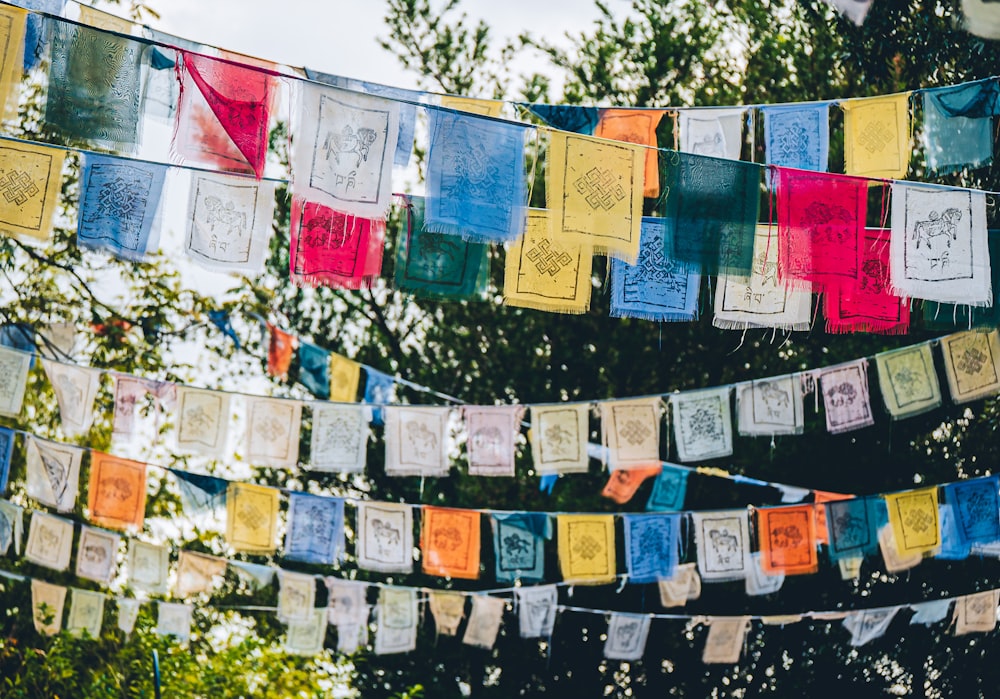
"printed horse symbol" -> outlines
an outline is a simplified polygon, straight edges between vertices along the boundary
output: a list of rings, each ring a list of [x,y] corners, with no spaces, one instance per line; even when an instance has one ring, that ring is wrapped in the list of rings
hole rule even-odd
[[[772,383],[759,384],[759,390],[761,398],[767,407],[770,415],[772,415],[788,408],[790,399],[788,393],[780,387]]]
[[[236,210],[233,202],[229,201],[224,204],[217,196],[206,196],[203,202],[208,212],[205,222],[210,228],[211,232],[215,233],[217,225],[221,225],[227,237],[241,236],[247,225],[246,214]]]
[[[381,519],[372,519],[372,526],[373,537],[379,551],[384,553],[391,552],[399,545],[401,540],[400,531]]]
[[[503,538],[503,548],[508,555],[526,555],[530,553],[530,542],[526,539],[514,535],[510,535]]]
[[[709,531],[709,540],[717,557],[724,562],[729,562],[730,558],[738,554],[738,541],[737,537],[727,531],[713,529]]]
[[[803,222],[810,237],[814,239],[824,239],[832,243],[842,243],[847,234],[847,229],[855,219],[846,208],[815,201],[806,208]]]
[[[355,154],[355,168],[360,167],[361,163],[367,161],[371,147],[377,139],[377,133],[371,128],[361,127],[355,132],[350,125],[345,125],[340,135],[329,131],[322,147],[327,161],[333,157],[337,164],[341,164],[340,155]]]
[[[916,222],[911,238],[916,243],[915,248],[919,249],[921,241],[930,249],[932,239],[943,235],[949,248],[953,240],[957,240],[957,223],[962,217],[962,212],[955,208],[947,208],[943,212],[931,211],[928,220]]]

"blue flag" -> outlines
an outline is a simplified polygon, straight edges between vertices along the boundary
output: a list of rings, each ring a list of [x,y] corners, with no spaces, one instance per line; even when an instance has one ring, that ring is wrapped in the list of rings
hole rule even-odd
[[[1000,540],[1000,476],[990,476],[951,483],[944,486],[944,498],[946,503],[952,506],[955,523],[955,531],[961,543],[965,544],[994,542]]]
[[[940,550],[933,557],[943,560],[963,560],[970,555],[970,545],[964,542],[959,534],[958,527],[955,516],[955,506],[948,504],[939,504],[939,515],[941,542]]]
[[[231,316],[227,311],[221,310],[213,310],[208,312],[209,319],[212,324],[233,341],[237,349],[241,349],[241,343],[231,323]]]
[[[320,564],[333,564],[339,560],[343,552],[344,530],[344,499],[315,496],[303,493],[291,493],[289,497],[288,524],[285,541],[285,557],[290,560]]]
[[[599,110],[595,107],[566,105],[533,104],[523,103],[520,105],[526,108],[549,125],[556,129],[586,135],[592,135],[599,121]]]
[[[527,582],[539,582],[544,580],[544,541],[552,537],[552,525],[549,515],[540,513],[514,513],[510,514],[495,514],[491,517],[494,537],[495,571],[497,581],[511,583],[518,579]]]
[[[375,425],[384,425],[383,405],[390,404],[395,401],[395,389],[396,383],[393,377],[371,368],[365,367],[367,376],[363,402],[374,404],[371,423]]]
[[[35,332],[32,326],[25,323],[11,323],[0,326],[0,345],[12,348],[33,355],[30,361],[29,368],[34,368],[35,359],[34,355],[38,353],[38,348],[35,339]]]
[[[832,560],[837,561],[843,558],[855,558],[873,554],[878,551],[878,542],[877,535],[881,520],[886,518],[884,500],[877,497],[860,497],[846,500],[836,501],[826,503],[826,518],[829,536],[829,554]]]
[[[213,510],[225,504],[226,500],[226,491],[230,481],[224,479],[173,469],[169,469],[176,478],[180,488],[183,507],[192,514]]]
[[[330,352],[310,343],[300,340],[297,351],[299,366],[298,381],[310,391],[315,397],[326,400],[330,395]]]
[[[760,108],[764,118],[766,157],[767,164],[785,167],[824,172],[828,170],[829,138],[829,104],[800,104],[783,106],[764,106]]]
[[[957,86],[923,90],[924,139],[928,168],[933,172],[945,173],[957,171],[967,166],[974,168],[989,165],[993,154],[993,124],[1000,100],[1000,88],[994,78]]]
[[[654,481],[653,488],[646,505],[646,511],[678,511],[683,509],[686,492],[687,481],[690,469],[663,462],[661,471]]]
[[[47,44],[48,20],[41,15],[32,12],[27,15],[25,31],[25,47],[23,61],[26,73],[34,67],[43,53]],[[29,10],[55,15],[62,15],[67,0],[17,0],[14,4]]]
[[[10,464],[14,442],[15,434],[13,430],[6,428],[0,428],[0,494],[5,493],[8,484]]]
[[[629,581],[635,583],[646,583],[671,578],[678,563],[679,553],[680,515],[650,515],[627,515],[623,516],[625,537],[626,559]]]

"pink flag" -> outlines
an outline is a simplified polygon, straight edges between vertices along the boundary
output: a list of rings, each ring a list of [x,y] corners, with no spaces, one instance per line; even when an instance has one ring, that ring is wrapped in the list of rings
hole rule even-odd
[[[291,243],[290,256],[291,277],[298,285],[320,285],[338,288],[356,289],[369,286],[372,279],[378,277],[381,272],[385,235],[385,221],[366,219],[336,211],[322,205],[296,198],[292,201]]]

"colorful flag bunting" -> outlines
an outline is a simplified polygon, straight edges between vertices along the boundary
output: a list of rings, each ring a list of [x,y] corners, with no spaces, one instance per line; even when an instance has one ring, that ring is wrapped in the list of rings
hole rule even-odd
[[[937,408],[941,403],[941,394],[934,362],[929,343],[914,346],[877,354],[875,358],[881,392],[887,410],[894,419],[907,418]]]
[[[385,221],[358,217],[340,212],[317,203],[293,197],[291,214],[289,260],[291,281],[301,286],[327,286],[333,288],[358,289],[371,287],[371,282],[381,274],[386,230]]]
[[[144,521],[146,494],[146,463],[114,457],[110,455],[92,450],[90,454],[90,476],[88,490],[88,507],[92,521],[103,526],[119,529],[141,529]]]
[[[610,515],[557,515],[558,543],[559,562],[562,575],[566,582],[582,584],[604,584],[612,582],[616,577],[616,567],[614,533],[614,517]]]
[[[534,467],[540,475],[552,474],[583,473],[587,472],[589,465],[589,458],[586,447],[589,431],[588,407],[584,404],[561,404],[557,405],[531,407],[531,428],[529,432],[529,438],[531,442]]]
[[[185,244],[185,253],[199,264],[214,271],[236,272],[256,275],[262,271],[272,229],[275,188],[274,181],[255,181],[248,178],[214,173],[196,172],[192,177],[187,213]]]
[[[698,461],[728,456],[732,454],[732,423],[730,411],[730,387],[718,388],[670,395],[670,401],[673,411],[673,425],[679,461]]]
[[[420,546],[422,554],[423,573],[444,577],[468,579],[478,579],[480,566],[480,511],[472,510],[423,506],[421,510],[421,531]]]
[[[864,229],[861,242],[861,262],[857,280],[849,281],[838,287],[828,288],[825,296],[824,311],[827,322],[827,332],[836,334],[855,332],[865,332],[890,335],[906,334],[909,330],[910,310],[907,300],[895,295],[890,287],[890,231],[878,229]]]
[[[790,168],[825,172],[828,168],[829,140],[829,103],[767,106],[759,108],[764,118],[765,153],[767,164]]]
[[[358,502],[357,509],[356,551],[358,568],[380,572],[391,572],[408,573],[412,571],[413,551],[413,523],[411,507],[404,504],[364,502]]]
[[[907,173],[911,149],[910,144],[909,92],[889,96],[846,100],[840,103],[844,116],[845,164],[846,174],[879,179],[903,179]]]

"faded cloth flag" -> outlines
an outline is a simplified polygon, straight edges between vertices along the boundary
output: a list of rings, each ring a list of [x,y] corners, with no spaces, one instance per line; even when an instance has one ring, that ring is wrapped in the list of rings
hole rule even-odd
[[[767,164],[783,167],[824,172],[828,170],[829,140],[829,103],[774,106],[764,106],[760,108],[764,118],[765,151]]]
[[[67,619],[66,630],[77,637],[84,635],[92,639],[99,639],[103,623],[104,607],[106,596],[101,593],[74,588],[70,588],[71,600],[69,614]]]
[[[398,588],[382,587],[379,592],[379,597],[376,613],[377,625],[373,651],[378,655],[413,651],[416,647],[417,635],[419,627],[419,612],[416,588]]]
[[[988,633],[995,630],[997,622],[997,608],[1000,591],[996,590],[988,590],[986,591],[958,597],[955,601],[955,609],[953,617],[955,636],[971,633]]]
[[[930,343],[923,344],[877,354],[875,360],[883,401],[890,415],[895,419],[905,418],[920,414],[936,408],[941,405],[941,394]]]
[[[857,361],[819,371],[820,386],[823,396],[827,429],[833,435],[869,426],[875,423],[870,405],[867,360],[862,359]]]
[[[924,300],[922,304],[923,312],[923,323],[925,328],[935,330],[968,329],[976,327],[995,327],[1000,325],[1000,302],[987,307],[966,305],[965,303],[949,304]],[[1000,289],[1000,230],[989,229],[987,234],[991,276],[990,289]],[[999,264],[993,264],[994,259]]]
[[[342,403],[354,403],[357,399],[358,387],[360,382],[361,364],[336,353],[330,353],[330,368],[331,390],[330,401]]]
[[[513,477],[515,473],[516,438],[520,433],[520,425],[526,408],[522,405],[499,405],[497,406],[465,406],[461,409],[467,435],[466,447],[469,475]]]
[[[659,176],[659,155],[656,129],[667,110],[643,109],[601,109],[598,123],[594,132],[595,137],[621,141],[646,146],[645,151],[644,187],[643,196],[647,198],[656,198],[660,195]]]
[[[351,623],[367,623],[368,616],[367,599],[368,585],[360,581],[340,579],[328,576],[325,580],[328,591],[328,616],[330,623],[338,626]]]
[[[118,17],[117,15],[94,8],[90,6],[82,5],[78,8],[80,23],[95,28],[127,35],[132,34],[134,28],[141,27],[127,18]]]
[[[613,582],[616,577],[616,569],[614,523],[614,515],[557,515],[558,551],[560,568],[564,581],[568,583],[597,585]]]
[[[861,261],[857,279],[827,290],[824,305],[827,332],[832,334],[863,332],[891,335],[905,334],[909,331],[910,311],[908,301],[896,295],[890,287],[890,231],[881,229],[864,229],[861,240]]]
[[[592,246],[595,252],[633,263],[637,260],[640,244],[643,191],[644,149],[635,145],[558,132],[551,134],[546,190],[550,220],[551,235],[555,239]]]
[[[943,173],[959,171],[966,167],[975,168],[988,166],[993,160],[993,131],[994,117],[1000,110],[1000,86],[994,78],[950,87],[934,88],[922,90],[923,104],[923,140],[928,167],[932,172]]]
[[[945,370],[953,402],[960,404],[1000,392],[1000,335],[996,329],[989,332],[971,331],[954,334],[941,339],[940,344],[944,358]]]
[[[385,471],[388,476],[421,476],[440,477],[447,476],[450,468],[448,423],[451,409],[447,407],[422,407],[385,406]]]
[[[148,56],[144,43],[96,29],[67,22],[51,22],[50,27],[51,47],[48,74],[48,88],[45,110],[45,124],[69,142],[84,142],[102,149],[123,153],[133,153],[138,148],[142,86],[141,76]]]
[[[308,616],[315,607],[316,576],[309,574],[295,573],[279,569],[278,573],[279,587],[276,615],[279,620],[286,623],[291,620],[300,620]]]
[[[186,643],[190,638],[194,607],[193,605],[181,603],[169,603],[161,600],[158,604],[157,624],[153,631],[162,636],[170,636],[176,638],[179,643]]]
[[[672,577],[679,561],[680,541],[680,515],[648,514],[644,515],[623,515],[627,571],[630,583],[648,583]]]
[[[39,634],[53,636],[59,633],[62,628],[62,623],[67,587],[52,584],[33,578],[31,582],[32,602],[32,615],[34,627]]]
[[[421,296],[459,300],[483,299],[489,283],[489,245],[464,239],[446,232],[434,230],[426,225],[426,199],[407,196],[405,205],[406,225],[401,226],[396,250],[395,281],[397,288]]]
[[[72,521],[34,510],[31,515],[28,537],[24,558],[28,561],[58,571],[64,571],[69,567],[72,550],[74,526]]]
[[[230,483],[227,492],[227,518],[226,541],[237,552],[268,554],[275,552],[277,523],[279,504],[279,489],[245,483]]]
[[[289,260],[291,278],[298,285],[353,289],[368,288],[381,273],[386,230],[385,221],[362,218],[340,212],[322,205],[295,197],[292,201]]]
[[[79,577],[97,582],[107,586],[116,575],[118,552],[121,540],[119,535],[103,530],[82,525],[77,550],[75,574]]]
[[[439,98],[439,105],[449,109],[498,118],[502,116],[504,102],[499,100],[466,97],[451,95],[441,95]]]
[[[700,266],[702,273],[710,275],[731,274],[748,275],[752,268],[754,252],[754,238],[757,227],[761,180],[764,168],[757,164],[668,151],[663,160],[661,181],[668,192],[662,210],[665,217],[674,219],[672,259]]]
[[[506,600],[484,594],[474,594],[470,596],[472,604],[465,632],[462,639],[463,644],[469,645],[490,650],[494,646],[506,608]]]
[[[177,572],[174,587],[174,595],[182,599],[194,594],[212,591],[216,580],[224,575],[227,563],[225,559],[214,556],[181,550],[178,556]]]
[[[381,97],[329,88],[312,83],[299,82],[297,115],[291,152],[292,193],[296,196],[354,216],[372,219],[385,219],[390,206],[392,194],[392,169],[399,132],[399,103]]]
[[[0,500],[0,556],[6,556],[13,542],[15,554],[20,555],[23,535],[23,519],[24,509],[20,506],[5,500]]]
[[[763,571],[768,574],[776,574],[794,575],[815,573],[818,569],[818,559],[813,506],[810,504],[786,507],[761,508],[757,510],[758,520],[758,541],[760,549],[760,562]]]
[[[297,381],[305,387],[318,399],[325,400],[329,398],[330,392],[329,359],[330,355],[329,351],[300,339],[296,352],[298,363]]]
[[[0,415],[11,417],[16,417],[20,414],[25,390],[28,372],[32,361],[32,354],[10,349],[0,345],[0,400]]]
[[[268,335],[267,371],[269,375],[283,381],[287,379],[287,375],[290,368],[295,348],[298,341],[296,336],[280,329],[270,323],[265,323]]]
[[[261,272],[272,230],[275,185],[273,181],[255,181],[249,178],[228,175],[196,172],[192,177],[186,220],[185,253],[195,261],[214,271],[244,272],[252,275]]]
[[[670,402],[673,412],[673,420],[675,439],[679,460],[683,462],[704,460],[732,455],[733,444],[729,386],[698,391],[691,391],[670,395]]]
[[[285,651],[291,654],[306,656],[314,656],[322,652],[327,629],[327,621],[325,609],[313,609],[308,612],[304,618],[289,620],[284,645]]]
[[[278,86],[276,76],[262,69],[186,51],[178,51],[177,72],[181,87],[172,145],[174,153],[184,161],[217,170],[254,174],[258,179],[262,177],[267,156],[270,117]]]
[[[91,521],[110,528],[123,529],[142,529],[144,520],[146,497],[146,463],[119,458],[92,450],[90,454],[90,476],[88,490],[88,505]]]
[[[186,514],[193,515],[205,512],[210,512],[225,504],[225,497],[229,482],[225,479],[174,469],[169,470],[176,479],[180,492],[182,505]]]
[[[344,501],[340,498],[321,497],[298,492],[289,493],[289,500],[284,548],[284,558],[309,563],[332,565],[342,558],[344,547]]]
[[[534,466],[539,475],[574,473],[586,473],[589,466],[589,457],[586,446],[589,434],[589,417],[587,404],[565,404],[531,407],[531,427],[529,432]]]
[[[522,307],[558,313],[581,314],[589,310],[592,288],[591,282],[593,247],[569,241],[552,233],[548,210],[530,209],[524,237],[510,244],[505,259],[504,284],[504,305]]]
[[[890,523],[898,552],[901,556],[931,551],[941,544],[939,520],[937,486],[918,490],[907,491],[884,495]]]
[[[48,27],[49,21],[44,15],[35,13],[44,13],[58,17],[62,17],[67,0],[18,0],[17,4],[26,9],[35,11],[28,14],[24,37],[25,47],[23,65],[24,72],[28,72],[38,64],[48,44]]]
[[[452,234],[471,241],[499,243],[514,240],[523,233],[527,206],[524,160],[527,125],[479,118],[461,113],[435,109],[430,111],[430,142],[427,167],[427,195],[425,229],[431,232]]]
[[[750,628],[751,620],[750,616],[736,617],[728,617],[714,616],[708,618],[709,631],[706,638],[702,659],[704,664],[726,664],[735,665],[740,661],[747,634]]]
[[[658,476],[661,471],[661,464],[657,462],[647,465],[636,465],[635,467],[612,470],[608,480],[601,492],[601,496],[608,498],[619,504],[623,504],[631,500],[640,486],[650,477]]]
[[[74,509],[78,493],[81,462],[85,450],[72,445],[40,439],[32,435],[26,435],[24,440],[25,446],[25,487],[28,495],[42,505],[54,508],[61,512],[69,512]]]
[[[654,482],[652,491],[645,507],[646,511],[678,511],[683,509],[686,494],[687,482],[690,469],[663,462],[661,469]]]
[[[611,258],[611,316],[636,318],[662,322],[678,321],[689,322],[698,319],[698,304],[701,281],[700,265],[682,262],[673,258],[675,219],[643,217],[642,221],[639,256],[635,264],[631,265],[620,259]]]
[[[890,573],[896,574],[913,568],[920,564],[923,558],[923,553],[917,552],[906,554],[901,553],[895,539],[893,528],[890,524],[886,524],[879,530],[878,539],[879,546],[883,559],[885,570]],[[857,570],[860,571],[860,563]]]
[[[464,616],[466,594],[459,592],[433,590],[428,592],[428,606],[434,619],[437,633],[454,637]]]
[[[364,470],[367,454],[367,446],[370,436],[370,408],[358,405],[341,405],[314,403],[312,407],[312,427],[309,469],[316,471],[352,473],[359,473]]]
[[[550,516],[546,514],[521,512],[506,514],[493,514],[491,518],[493,532],[495,563],[495,575],[497,582],[512,583],[519,579],[525,582],[539,582],[545,579],[544,566],[545,555],[544,542],[552,537],[552,525]]]
[[[853,99],[840,102],[844,115],[845,168],[846,174],[881,179],[903,179],[907,173],[911,149],[910,142],[909,91],[891,96]]]
[[[804,426],[801,374],[795,373],[786,375],[743,383],[736,386],[736,400],[738,420],[738,431],[741,436],[759,436],[772,437],[776,435],[802,434]]]
[[[743,144],[743,124],[746,107],[730,109],[708,108],[678,109],[679,151],[686,153],[723,159],[739,160]]]
[[[134,629],[140,608],[141,604],[140,600],[133,598],[118,597],[116,600],[116,605],[118,613],[118,618],[117,627],[126,635],[126,641]]]
[[[928,625],[942,621],[947,617],[952,600],[950,599],[941,599],[909,605],[914,612],[913,616],[910,620],[910,625],[914,625],[919,624]]]
[[[29,15],[24,9],[6,6],[0,9],[0,45],[3,49],[0,59],[0,121],[8,122],[16,118],[19,91],[25,48],[25,36]],[[39,16],[30,14],[31,20],[40,20]]]
[[[177,411],[176,441],[178,452],[199,454],[211,457],[220,457],[225,450],[230,416],[230,395],[223,392],[179,386],[177,390]]]
[[[824,0],[827,4],[832,6],[839,12],[859,27],[863,25],[867,14],[875,0]]]
[[[8,428],[0,428],[0,494],[6,493],[9,477],[10,467],[14,444],[15,434],[13,430]]]
[[[155,595],[166,595],[168,590],[168,570],[170,549],[166,546],[159,546],[134,539],[130,539],[128,543],[128,555],[127,559],[128,575],[128,585],[133,589]]]
[[[893,291],[902,296],[975,306],[989,306],[993,304],[991,265],[988,246],[986,196],[983,191],[930,189],[894,182],[892,189],[891,275]]]
[[[762,568],[764,554],[760,552],[751,553],[750,561],[747,567],[747,572],[744,587],[747,596],[760,596],[772,594],[778,592],[784,584],[785,578],[785,573],[765,572]]]
[[[173,125],[180,96],[180,86],[176,78],[176,67],[178,55],[175,50],[161,43],[150,46],[149,70],[146,74],[141,111],[144,117],[150,117]],[[145,32],[155,41],[159,42],[167,38],[163,34],[147,27]]]
[[[843,623],[844,628],[851,634],[850,645],[854,647],[858,647],[883,636],[901,607],[883,608],[849,612]]]
[[[697,571],[697,564],[692,562],[679,565],[675,569],[674,575],[669,579],[659,581],[658,586],[661,605],[667,608],[683,606],[690,600],[698,599],[701,594],[701,579]]]
[[[549,638],[553,632],[558,602],[558,591],[556,585],[537,585],[515,588],[514,592],[519,620],[519,630],[521,638]]]
[[[477,510],[432,507],[424,505],[421,510],[421,532],[420,543],[423,573],[444,577],[467,579],[478,579],[480,568],[480,525],[481,513]]]
[[[298,462],[299,443],[301,427],[302,402],[289,399],[271,399],[259,397],[246,397],[245,402],[247,421],[247,429],[244,441],[244,457],[248,463],[258,466],[289,469],[295,467]]]
[[[632,661],[640,660],[644,653],[651,623],[651,616],[614,612],[610,616],[603,653],[604,657],[611,660]]]
[[[0,195],[0,231],[10,235],[27,237],[45,241],[51,237],[54,214],[58,206],[61,186],[61,175],[65,154],[63,150],[25,143],[8,141],[0,144]]]
[[[520,104],[554,129],[592,136],[600,118],[599,108],[575,105],[528,104]]]
[[[709,581],[725,581],[745,578],[749,559],[749,528],[746,510],[712,512],[693,512],[691,515],[696,545],[698,568],[702,579]]]
[[[971,546],[962,542],[958,532],[958,524],[955,520],[955,509],[953,505],[941,503],[939,507],[939,518],[942,545],[929,554],[939,560],[963,560],[969,557],[971,550]]]
[[[134,261],[141,261],[158,248],[157,215],[167,166],[163,165],[86,153],[82,175],[77,234],[77,244],[90,248],[106,250],[118,258]]]
[[[374,502],[358,502],[357,507],[356,550],[358,568],[380,572],[408,573],[412,571],[413,555],[413,521],[412,508],[405,504]]]
[[[961,544],[988,543],[1000,540],[1000,498],[997,493],[1000,489],[1000,475],[954,482],[943,486],[945,501],[951,505],[955,516],[956,530]]]
[[[664,408],[662,398],[657,398],[605,401],[599,403],[602,429],[602,441],[608,452],[607,461],[611,469],[642,467],[660,459],[660,426],[663,420]]]

